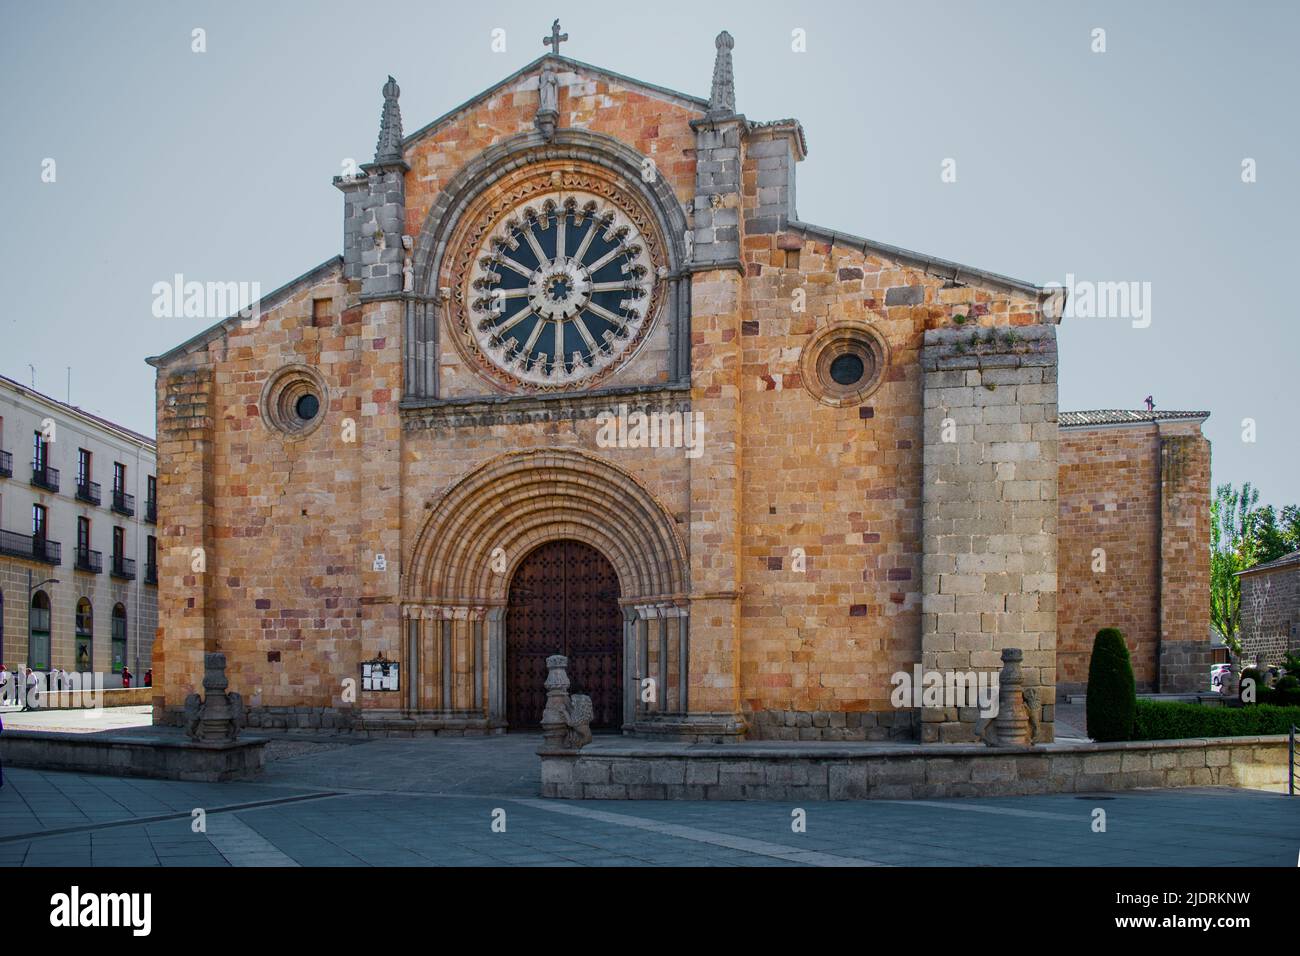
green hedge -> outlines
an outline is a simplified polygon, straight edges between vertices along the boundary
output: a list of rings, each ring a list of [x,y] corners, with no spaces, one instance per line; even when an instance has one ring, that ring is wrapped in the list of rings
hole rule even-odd
[[[1253,705],[1239,708],[1139,699],[1137,703],[1133,740],[1153,740],[1286,734],[1293,724],[1300,725],[1300,707],[1281,707],[1264,704]]]

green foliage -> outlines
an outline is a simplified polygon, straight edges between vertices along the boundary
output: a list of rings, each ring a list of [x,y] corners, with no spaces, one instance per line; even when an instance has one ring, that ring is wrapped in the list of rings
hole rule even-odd
[[[1138,700],[1137,704],[1133,740],[1162,740],[1207,737],[1254,736],[1288,733],[1292,725],[1300,725],[1300,706],[1285,707],[1263,704],[1237,708],[1162,701]]]
[[[1089,735],[1098,742],[1124,741],[1132,739],[1136,701],[1135,681],[1129,652],[1122,633],[1116,628],[1104,628],[1096,634],[1090,662],[1086,701],[1086,716]]]
[[[1229,483],[1217,486],[1211,508],[1211,622],[1222,635],[1233,653],[1240,654],[1240,614],[1241,594],[1238,573],[1300,549],[1300,505],[1286,505],[1279,514],[1272,505],[1258,506],[1259,491],[1248,482],[1238,491]]]

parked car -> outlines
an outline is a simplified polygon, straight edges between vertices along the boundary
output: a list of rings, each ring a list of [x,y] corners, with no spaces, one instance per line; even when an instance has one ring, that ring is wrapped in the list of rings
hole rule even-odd
[[[1223,678],[1231,669],[1231,665],[1227,663],[1219,663],[1211,666],[1210,670],[1211,688],[1212,692],[1221,692]]]

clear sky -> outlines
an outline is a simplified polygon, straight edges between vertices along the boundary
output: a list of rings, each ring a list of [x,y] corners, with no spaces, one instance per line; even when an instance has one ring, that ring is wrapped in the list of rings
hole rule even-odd
[[[191,279],[258,282],[268,292],[341,250],[342,197],[330,183],[348,157],[367,162],[374,150],[385,76],[397,76],[406,131],[411,132],[543,53],[541,39],[557,14],[570,38],[562,53],[658,84],[707,97],[717,30],[733,33],[738,108],[754,121],[796,116],[807,130],[811,155],[798,169],[800,219],[1035,282],[1150,282],[1149,320],[1066,316],[1060,328],[1060,409],[1139,407],[1149,393],[1161,409],[1209,409],[1215,482],[1251,480],[1271,504],[1300,501],[1300,437],[1295,396],[1300,330],[1289,295],[1299,260],[1300,147],[1294,99],[1300,90],[1300,5],[1293,2],[782,2],[531,3],[349,2],[0,2],[0,170],[7,185],[0,257],[7,297],[0,315],[0,373],[38,388],[62,400],[71,365],[73,403],[151,435],[154,430],[153,371],[143,362],[211,324],[208,320],[152,317],[152,285],[180,273]],[[206,30],[206,53],[191,52],[194,28]],[[505,29],[506,52],[492,52],[492,30]],[[1255,160],[1256,182],[1241,181],[1245,159]],[[55,182],[42,182],[43,161],[55,159]],[[1245,418],[1256,423],[1256,441],[1242,441]],[[941,177],[947,159],[955,160],[956,182]],[[792,50],[795,29],[806,35],[806,51]],[[1094,52],[1097,28],[1105,30],[1105,52]]]

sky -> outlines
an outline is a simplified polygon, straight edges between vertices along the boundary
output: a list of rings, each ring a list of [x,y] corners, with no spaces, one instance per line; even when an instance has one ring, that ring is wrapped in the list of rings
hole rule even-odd
[[[93,2],[0,0],[0,171],[7,185],[0,262],[7,298],[0,312],[0,373],[52,395],[73,403],[146,434],[154,434],[154,372],[144,362],[211,324],[210,320],[153,317],[153,285],[180,273],[188,279],[257,282],[268,292],[342,250],[342,195],[330,184],[348,159],[367,162],[373,154],[386,75],[399,79],[405,130],[413,131],[539,56],[555,15],[571,38],[562,53],[662,86],[708,97],[717,31],[733,33],[737,108],[753,121],[798,117],[807,132],[810,155],[798,168],[799,219],[1040,284],[1124,283],[1134,296],[1123,315],[1065,315],[1059,330],[1061,410],[1119,407],[1208,410],[1214,483],[1251,481],[1275,506],[1300,501],[1300,436],[1294,390],[1300,335],[1288,292],[1299,260],[1300,138],[1293,102],[1300,87],[1300,3],[1253,2],[795,2],[527,3],[353,2]],[[495,29],[505,30],[505,52],[492,50]],[[205,52],[194,52],[194,29],[204,30]]]

